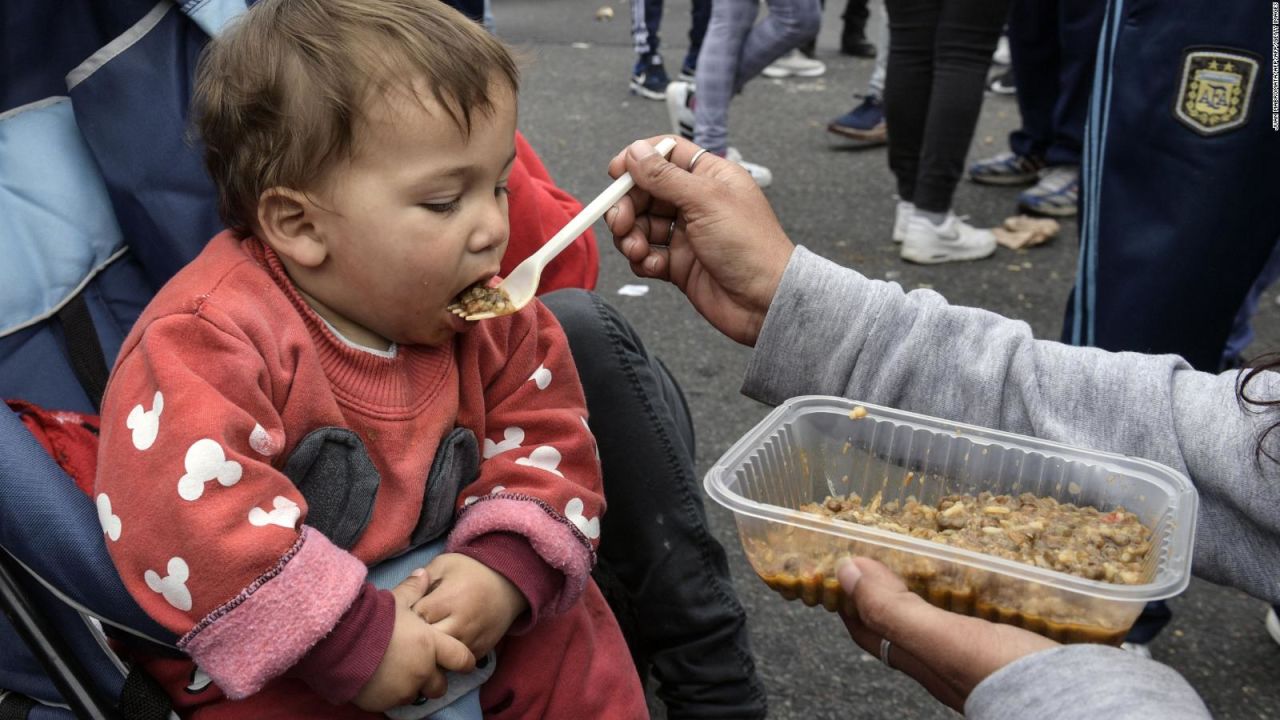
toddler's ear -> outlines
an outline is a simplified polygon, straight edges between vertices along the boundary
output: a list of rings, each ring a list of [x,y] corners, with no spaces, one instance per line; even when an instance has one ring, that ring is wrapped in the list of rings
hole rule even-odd
[[[316,222],[318,209],[312,201],[302,193],[288,188],[274,187],[264,191],[260,197],[257,210],[257,218],[262,240],[272,247],[276,253],[302,267],[316,267],[323,262],[327,254],[327,249]]]

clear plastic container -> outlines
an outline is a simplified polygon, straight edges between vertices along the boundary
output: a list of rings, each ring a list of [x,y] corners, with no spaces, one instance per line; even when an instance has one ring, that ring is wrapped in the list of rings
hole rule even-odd
[[[834,578],[834,563],[850,554],[878,559],[899,574],[916,594],[945,609],[1027,628],[1063,642],[1120,643],[1146,602],[1182,593],[1189,583],[1198,496],[1187,476],[1147,460],[1094,451],[833,397],[803,396],[786,401],[734,444],[708,472],[704,485],[712,498],[734,511],[744,549],[758,576],[785,597],[832,609],[853,607]],[[1089,579],[863,525],[832,520],[797,510],[804,504],[823,501],[827,496],[856,493],[866,500],[881,492],[884,503],[913,496],[922,503],[934,503],[949,494],[976,494],[983,491],[1014,495],[1027,493],[1106,511],[1123,506],[1153,530],[1152,547],[1142,567],[1142,584],[1124,585]]]

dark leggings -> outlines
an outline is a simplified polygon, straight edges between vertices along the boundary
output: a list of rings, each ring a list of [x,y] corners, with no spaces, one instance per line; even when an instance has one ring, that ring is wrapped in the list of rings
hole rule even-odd
[[[694,466],[693,426],[682,392],[665,367],[647,351],[636,332],[617,311],[592,292],[562,289],[541,298],[564,328],[584,388],[591,429],[596,438],[602,465],[607,510],[602,525],[596,578],[618,618],[642,677],[651,669],[669,718],[764,718],[766,711],[765,691],[755,669],[745,626],[745,612],[734,591],[723,546],[710,534]]]
[[[884,96],[886,122],[889,129],[889,166],[897,179],[899,196],[925,211],[942,213],[950,210],[954,191],[961,176],[982,103],[987,70],[1009,8],[1009,0],[886,0],[890,29],[888,75]]]

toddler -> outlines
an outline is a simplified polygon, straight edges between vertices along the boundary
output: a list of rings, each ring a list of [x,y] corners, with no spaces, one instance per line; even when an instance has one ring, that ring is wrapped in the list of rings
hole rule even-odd
[[[124,342],[104,399],[96,498],[111,557],[130,592],[148,614],[178,635],[187,659],[138,658],[167,688],[181,715],[199,717],[356,717],[447,692],[444,670],[467,672],[492,648],[497,666],[479,694],[486,718],[646,718],[640,682],[616,622],[590,577],[603,507],[599,468],[582,394],[564,334],[539,301],[508,317],[467,324],[445,309],[462,290],[495,277],[508,240],[506,185],[515,155],[517,69],[508,51],[478,26],[434,0],[262,0],[209,46],[197,72],[196,115],[227,229],[156,295]],[[366,567],[444,537],[445,551],[390,592],[366,582]]]

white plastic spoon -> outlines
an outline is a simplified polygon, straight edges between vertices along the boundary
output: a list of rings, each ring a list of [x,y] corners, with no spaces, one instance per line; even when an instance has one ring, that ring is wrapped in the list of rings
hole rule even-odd
[[[619,177],[538,250],[519,264],[494,290],[504,292],[509,302],[506,307],[498,311],[469,314],[458,304],[451,305],[449,309],[456,314],[470,321],[493,318],[517,312],[532,300],[538,287],[543,270],[554,258],[590,227],[610,208],[632,189],[635,182],[628,172]],[[667,157],[676,145],[676,139],[667,137],[655,144],[658,154]]]

